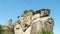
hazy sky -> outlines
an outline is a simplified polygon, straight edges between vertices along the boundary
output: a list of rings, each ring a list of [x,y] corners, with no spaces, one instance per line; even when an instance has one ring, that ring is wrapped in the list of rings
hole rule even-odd
[[[21,15],[22,13],[23,15],[23,11],[26,10],[33,9],[34,10],[38,10],[42,8],[49,8],[51,11],[50,17],[51,15],[53,17],[55,22],[54,28],[53,32],[54,30],[54,34],[60,34],[60,22],[59,24],[60,20],[60,17],[59,19],[60,15],[60,0],[0,0],[0,24],[2,24],[2,25],[6,23],[8,19],[11,19],[12,17],[13,22],[16,20],[17,16]]]

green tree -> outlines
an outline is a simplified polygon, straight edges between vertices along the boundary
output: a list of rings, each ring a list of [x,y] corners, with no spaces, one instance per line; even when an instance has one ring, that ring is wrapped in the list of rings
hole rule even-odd
[[[28,12],[28,10],[26,10],[25,9],[24,14],[27,14]]]
[[[34,10],[30,9],[31,10],[26,10],[24,11],[24,15],[25,15],[30,12],[30,11],[34,13]]]
[[[0,34],[3,34],[4,31],[2,27],[4,26],[0,25]]]

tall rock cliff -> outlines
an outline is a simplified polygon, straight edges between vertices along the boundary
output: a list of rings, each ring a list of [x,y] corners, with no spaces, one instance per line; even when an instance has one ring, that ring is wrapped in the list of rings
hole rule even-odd
[[[53,18],[49,16],[50,12],[50,9],[39,9],[41,10],[33,11],[34,10],[25,11],[23,15],[22,16],[18,16],[15,22],[14,23],[14,30],[15,34],[37,34],[37,31],[41,30],[40,31],[43,29],[47,29],[51,31],[53,31],[54,22]]]

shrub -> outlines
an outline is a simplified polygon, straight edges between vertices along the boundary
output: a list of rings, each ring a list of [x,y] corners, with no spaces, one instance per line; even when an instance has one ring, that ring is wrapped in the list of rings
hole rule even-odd
[[[42,30],[37,32],[37,34],[53,34],[53,32],[47,29],[42,29]]]
[[[3,34],[4,32],[3,27],[4,26],[0,25],[0,34]]]
[[[27,14],[28,12],[28,10],[26,10],[25,9],[24,14]]]
[[[25,16],[29,11],[30,13],[30,11],[34,13],[34,11],[32,10],[25,10],[24,13]]]

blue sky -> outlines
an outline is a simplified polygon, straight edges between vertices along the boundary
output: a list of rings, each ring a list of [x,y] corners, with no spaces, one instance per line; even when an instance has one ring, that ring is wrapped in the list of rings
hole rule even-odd
[[[18,16],[20,15],[24,13],[22,12],[25,10],[33,9],[34,10],[38,10],[42,8],[49,8],[51,11],[50,17],[51,15],[53,17],[55,22],[54,28],[53,32],[54,30],[54,34],[60,34],[60,22],[59,24],[60,20],[59,22],[60,18],[59,19],[60,15],[60,0],[0,0],[0,24],[2,24],[2,25],[6,23],[8,19],[13,19],[13,23],[16,19],[17,17]]]

